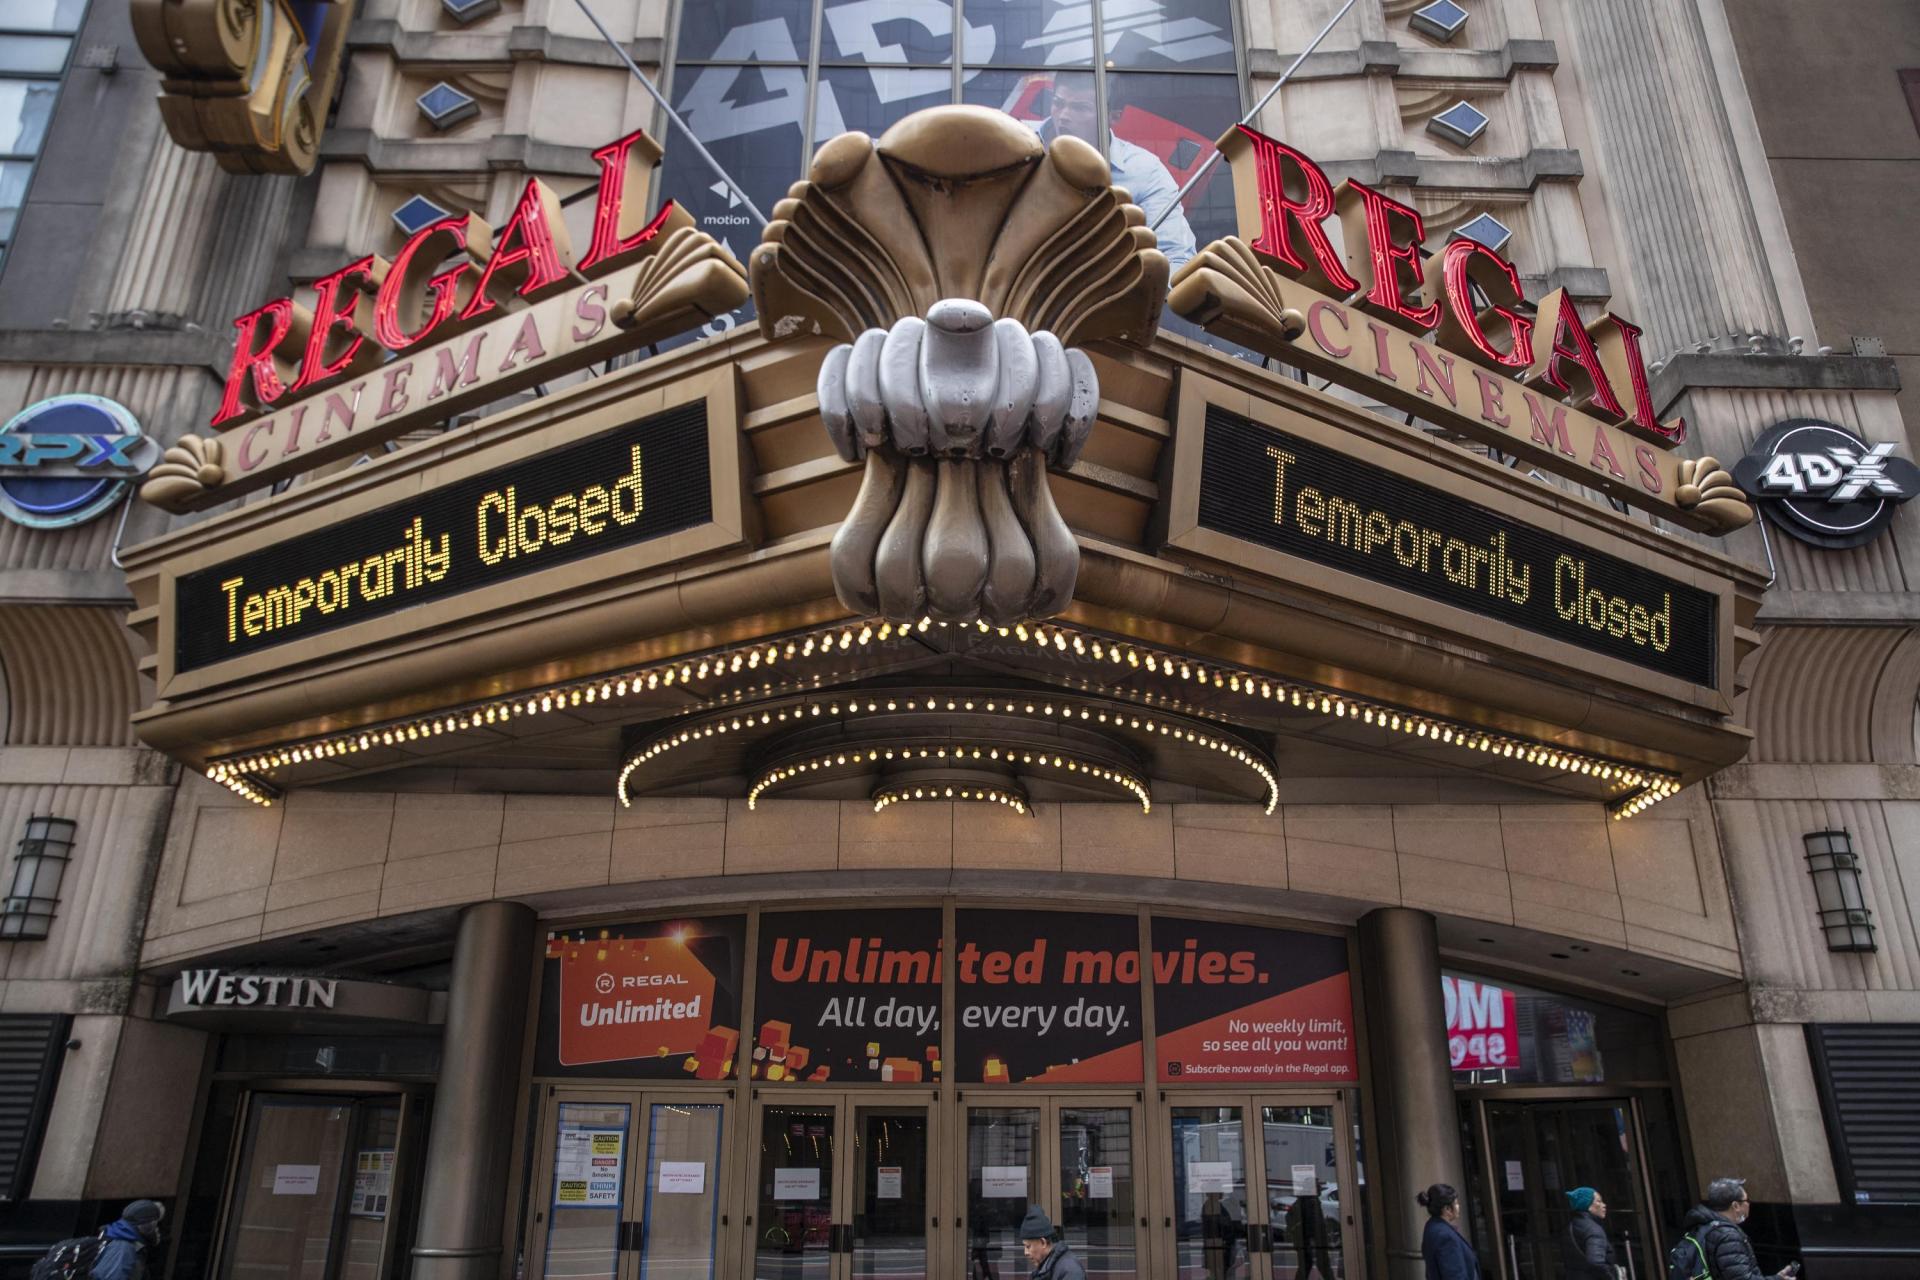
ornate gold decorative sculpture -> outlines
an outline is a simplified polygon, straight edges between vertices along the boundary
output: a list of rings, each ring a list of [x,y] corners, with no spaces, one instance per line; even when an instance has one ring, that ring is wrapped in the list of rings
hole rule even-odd
[[[748,267],[762,327],[770,339],[820,333],[844,339],[823,361],[818,387],[823,422],[842,457],[866,463],[861,490],[832,544],[835,590],[850,609],[897,620],[1010,622],[1057,613],[1072,599],[1079,549],[1051,500],[1046,467],[1071,467],[1092,428],[1099,390],[1091,361],[1072,343],[1107,338],[1145,345],[1155,332],[1169,267],[1144,219],[1096,149],[1068,136],[1045,146],[1032,131],[1001,112],[948,105],[909,115],[875,142],[864,133],[845,133],[819,149],[809,176],[780,201]]]
[[[224,452],[220,441],[187,434],[165,451],[162,461],[151,469],[140,490],[140,495],[147,503],[172,511],[187,510],[182,504],[223,483],[226,477],[223,461]]]
[[[132,25],[143,54],[165,77],[158,106],[170,136],[184,149],[214,152],[223,170],[304,175],[316,163],[320,136],[342,65],[352,0],[313,6],[322,15],[317,30],[307,30],[288,0],[129,0]]]
[[[1712,456],[1683,460],[1679,464],[1679,482],[1675,492],[1675,504],[1684,510],[1691,510],[1713,523],[1720,532],[1730,532],[1754,521],[1754,512],[1745,493],[1738,487],[1730,473]]]

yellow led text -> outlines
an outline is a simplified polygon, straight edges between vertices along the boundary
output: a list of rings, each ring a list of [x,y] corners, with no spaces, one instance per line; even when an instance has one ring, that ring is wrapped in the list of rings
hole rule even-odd
[[[1664,653],[1669,648],[1672,632],[1672,593],[1663,593],[1663,605],[1658,611],[1587,585],[1587,564],[1571,555],[1563,554],[1556,559],[1554,567],[1554,605],[1560,618],[1620,638],[1630,638],[1633,643]]]
[[[244,594],[246,580],[241,575],[223,581],[220,588],[226,597],[227,637],[231,643],[243,633],[251,638],[301,623],[309,609],[328,614],[348,609],[356,599],[369,603],[443,579],[451,567],[450,535],[440,534],[437,541],[424,532],[420,518],[415,518],[407,529],[401,546],[286,584],[275,585],[262,592]]]
[[[1495,533],[1485,547],[1363,506],[1354,501],[1307,485],[1289,493],[1287,468],[1299,459],[1274,445],[1265,450],[1274,463],[1273,518],[1277,526],[1292,525],[1302,533],[1364,555],[1387,552],[1404,568],[1443,576],[1454,585],[1525,605],[1531,592],[1531,566],[1515,562],[1509,554],[1506,533]]]
[[[629,525],[639,518],[643,507],[641,447],[634,444],[631,451],[631,471],[610,486],[590,485],[576,494],[562,494],[545,505],[520,505],[515,486],[486,494],[477,511],[479,555],[490,566],[518,556],[533,555],[548,546],[563,546],[577,536],[593,537],[616,525]]]

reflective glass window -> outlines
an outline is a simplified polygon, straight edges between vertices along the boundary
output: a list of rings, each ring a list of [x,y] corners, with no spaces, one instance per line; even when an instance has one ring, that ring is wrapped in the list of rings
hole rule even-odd
[[[86,7],[86,0],[7,0],[6,4],[0,7],[0,27],[13,30],[61,32],[73,32],[77,30]]]
[[[1007,111],[1047,139],[1069,131],[1107,152],[1114,178],[1142,206],[1175,270],[1207,243],[1234,230],[1231,177],[1217,164],[1182,198],[1175,195],[1213,153],[1213,142],[1243,111],[1243,94],[1235,49],[1233,0],[812,0],[703,0],[683,6],[672,75],[675,106],[764,215],[802,175],[815,146],[847,130],[877,136],[912,111],[957,100]],[[668,152],[660,188],[744,260],[760,230],[729,186],[692,150],[664,131]],[[752,318],[749,306],[706,327],[719,334]],[[1192,329],[1169,316],[1162,323],[1184,333]]]
[[[86,0],[0,0],[0,264],[15,233],[36,159],[46,139],[64,71],[85,10]]]
[[[1450,1053],[1456,1084],[1529,1083],[1583,1084],[1664,1081],[1668,1074],[1664,1050],[1665,1039],[1661,1018],[1583,997],[1448,970],[1443,975]]]

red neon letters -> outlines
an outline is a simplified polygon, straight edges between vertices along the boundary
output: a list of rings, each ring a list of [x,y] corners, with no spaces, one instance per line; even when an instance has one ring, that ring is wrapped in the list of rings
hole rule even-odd
[[[235,320],[238,338],[213,427],[267,408],[287,394],[314,390],[348,372],[378,363],[381,348],[398,352],[433,337],[447,337],[488,318],[515,298],[534,302],[586,274],[604,274],[641,256],[669,219],[670,204],[638,230],[628,231],[625,209],[647,203],[647,173],[660,158],[660,149],[640,130],[594,152],[602,171],[589,250],[570,271],[570,242],[556,195],[537,179],[529,181],[498,234],[475,214],[458,215],[435,222],[409,237],[390,263],[372,254],[315,281],[312,311],[289,298],[277,299]],[[370,311],[360,306],[362,292],[373,294]]]
[[[1422,264],[1424,224],[1418,211],[1354,180],[1335,187],[1317,164],[1296,149],[1242,125],[1222,143],[1238,169],[1245,160],[1255,182],[1237,190],[1241,227],[1256,229],[1249,245],[1271,269],[1407,330],[1432,333],[1437,344],[1493,372],[1514,376],[1608,422],[1622,424],[1670,449],[1684,439],[1685,423],[1659,423],[1635,326],[1610,314],[1589,328],[1563,289],[1542,298],[1533,317],[1522,312],[1523,292],[1516,268],[1493,249],[1467,239],[1453,242]],[[1344,256],[1328,237],[1323,222],[1338,214],[1348,251]],[[1308,323],[1318,337],[1326,318],[1310,312]],[[1620,385],[1631,391],[1632,410],[1622,406]],[[1609,459],[1596,464],[1616,472]]]

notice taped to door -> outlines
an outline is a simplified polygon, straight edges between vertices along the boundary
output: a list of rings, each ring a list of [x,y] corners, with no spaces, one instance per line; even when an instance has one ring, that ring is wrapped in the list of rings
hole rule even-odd
[[[625,1132],[619,1129],[574,1126],[563,1122],[556,1136],[553,1207],[558,1208],[619,1208],[623,1183]]]
[[[390,1204],[392,1179],[396,1156],[395,1149],[362,1149],[356,1154],[352,1194],[347,1211],[352,1216],[374,1219],[385,1219]]]

